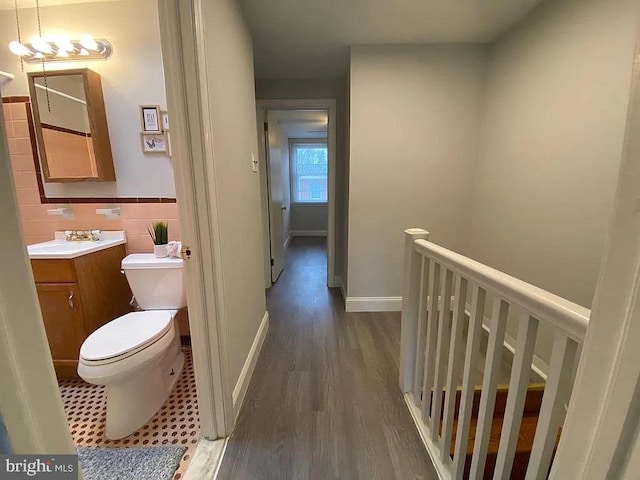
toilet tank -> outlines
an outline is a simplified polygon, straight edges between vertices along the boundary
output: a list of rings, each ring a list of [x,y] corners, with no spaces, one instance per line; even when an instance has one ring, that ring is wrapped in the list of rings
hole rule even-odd
[[[183,260],[179,258],[168,257],[164,258],[157,258],[152,254],[131,254],[124,258],[121,265],[133,294],[140,307],[144,310],[162,310],[179,309],[186,306],[186,294],[184,280]]]

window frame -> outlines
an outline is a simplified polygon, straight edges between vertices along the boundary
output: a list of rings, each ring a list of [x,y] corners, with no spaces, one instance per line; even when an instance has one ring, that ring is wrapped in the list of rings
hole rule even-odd
[[[329,192],[329,174],[327,171],[327,200],[323,202],[299,202],[295,200],[295,191],[294,184],[295,186],[294,165],[294,150],[296,145],[305,145],[320,144],[325,146],[327,150],[327,167],[329,170],[329,145],[328,138],[290,138],[288,142],[289,144],[289,177],[290,199],[290,204],[300,206],[328,206]]]

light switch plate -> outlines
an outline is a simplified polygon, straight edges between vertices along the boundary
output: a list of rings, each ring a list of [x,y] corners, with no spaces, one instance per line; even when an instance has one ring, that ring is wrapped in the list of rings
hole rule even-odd
[[[255,154],[253,152],[251,156],[252,157],[251,162],[252,160],[252,169],[253,173],[258,173],[258,162],[255,158]]]

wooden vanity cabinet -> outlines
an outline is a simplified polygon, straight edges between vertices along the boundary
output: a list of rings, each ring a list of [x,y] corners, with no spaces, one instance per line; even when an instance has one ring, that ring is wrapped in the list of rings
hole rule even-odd
[[[133,310],[129,304],[131,293],[125,277],[121,272],[121,261],[126,255],[125,245],[119,245],[71,259],[32,259],[31,262],[45,328],[51,353],[58,378],[78,378],[77,369],[80,348],[84,340],[96,329],[114,319]]]

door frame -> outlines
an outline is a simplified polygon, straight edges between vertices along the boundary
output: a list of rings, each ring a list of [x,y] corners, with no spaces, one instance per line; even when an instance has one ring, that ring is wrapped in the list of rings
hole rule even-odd
[[[64,411],[43,322],[34,280],[22,233],[2,109],[0,107],[0,216],[4,226],[0,231],[0,261],[4,272],[11,272],[11,275],[0,275],[0,363],[3,367],[0,373],[0,409],[13,452],[23,454],[72,454],[76,453]]]
[[[210,103],[208,99],[206,62],[204,41],[203,0],[182,1],[178,0],[158,0],[160,31],[168,110],[172,116],[171,126],[172,156],[182,236],[191,249],[192,258],[186,261],[187,293],[194,365],[202,436],[211,440],[229,435],[234,427],[234,416],[228,350],[228,336],[225,324],[220,231],[214,170],[214,160]],[[210,405],[212,409],[204,409],[204,405]]]
[[[262,126],[266,118],[266,112],[273,110],[327,110],[328,116],[328,134],[327,138],[328,152],[328,184],[327,221],[327,286],[332,287],[338,286],[335,275],[336,186],[337,151],[336,134],[336,99],[256,99],[257,119],[260,135],[263,130]],[[260,161],[265,168],[261,168],[262,204],[263,229],[265,240],[265,283],[267,288],[271,286],[270,263],[270,258],[266,258],[270,249],[266,248],[270,243],[268,224],[269,200],[266,185],[266,163],[264,140],[259,139],[259,149]]]
[[[213,157],[210,114],[208,110],[202,29],[202,1],[158,0],[160,27],[168,108],[172,116],[172,140],[176,189],[180,198],[179,209],[185,244],[191,247],[192,255],[185,268],[196,381],[202,436],[213,439],[228,435],[233,428],[234,420],[228,361],[226,324],[219,320],[224,317],[220,263],[220,242],[214,183],[209,185],[207,175],[212,175],[210,163]],[[57,383],[29,260],[24,245],[2,112],[0,111],[0,211],[5,229],[0,229],[0,261],[12,276],[0,276],[0,362],[4,367],[0,376],[0,407],[13,452],[19,453],[72,454],[76,451],[70,434]]]

